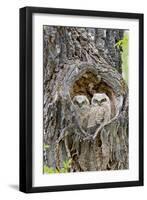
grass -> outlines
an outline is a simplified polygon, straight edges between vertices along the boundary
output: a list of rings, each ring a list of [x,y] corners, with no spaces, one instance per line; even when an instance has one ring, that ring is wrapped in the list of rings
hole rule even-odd
[[[69,172],[69,171],[71,167],[71,159],[68,160],[63,162],[63,166],[60,170],[59,168],[58,170],[52,167],[48,167],[47,165],[44,165],[44,170],[43,170],[45,174],[60,173],[65,173]]]

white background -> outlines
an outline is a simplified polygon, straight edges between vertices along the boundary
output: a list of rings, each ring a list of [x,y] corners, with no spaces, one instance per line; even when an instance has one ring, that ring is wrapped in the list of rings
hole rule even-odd
[[[33,200],[50,199],[61,199],[59,200],[66,199],[79,199],[80,197],[83,199],[102,199],[104,200],[109,198],[114,200],[117,199],[121,200],[128,199],[134,199],[132,200],[142,199],[142,200],[146,199],[147,191],[147,186],[140,187],[109,189],[91,190],[63,192],[53,193],[31,194],[23,194],[18,191],[18,173],[19,169],[18,164],[19,148],[18,150],[19,142],[19,110],[18,106],[19,102],[19,61],[19,39],[19,20],[18,22],[19,7],[28,6],[56,7],[65,8],[86,9],[129,12],[144,12],[144,14],[147,14],[145,2],[146,0],[135,1],[121,0],[123,1],[113,0],[101,0],[103,1],[93,0],[88,1],[86,0],[76,0],[72,1],[68,0],[35,0],[29,1],[9,0],[1,1],[0,10],[0,23],[1,27],[0,32],[0,70],[1,68],[0,77],[0,89],[1,93],[0,104],[0,137],[1,135],[0,144],[0,199],[9,199],[13,200],[16,199],[20,200],[21,199],[25,200],[29,199]],[[147,159],[145,156],[145,170],[147,167]],[[145,94],[145,103],[147,100],[147,94]],[[145,145],[145,154],[147,150],[147,145]],[[147,119],[147,115],[145,113],[145,120]],[[147,127],[145,125],[145,133],[146,133]],[[145,26],[145,36],[147,31]],[[145,81],[145,86],[147,83],[147,78]],[[145,172],[145,180],[147,176]],[[145,75],[147,71],[145,68]],[[146,134],[145,141],[147,140]],[[145,111],[147,108],[145,105]]]

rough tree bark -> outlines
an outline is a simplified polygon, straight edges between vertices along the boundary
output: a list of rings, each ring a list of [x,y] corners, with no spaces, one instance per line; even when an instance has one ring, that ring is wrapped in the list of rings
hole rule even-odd
[[[46,148],[44,148],[44,165],[58,169],[60,169],[63,165],[63,161],[71,159],[71,172],[80,171],[107,170],[128,169],[128,89],[126,84],[122,77],[121,60],[120,50],[115,46],[116,42],[123,38],[123,31],[117,30],[110,30],[90,28],[86,28],[43,26],[43,40],[44,44],[43,49],[44,54],[43,57],[44,80],[43,85],[44,97],[43,112],[44,133],[43,137]],[[93,133],[94,137],[88,138],[85,131],[81,128],[78,120],[76,111],[72,102],[73,97],[78,94],[85,94],[90,100],[94,94],[99,92],[105,92],[109,97],[111,101],[111,108],[112,112],[110,122]]]

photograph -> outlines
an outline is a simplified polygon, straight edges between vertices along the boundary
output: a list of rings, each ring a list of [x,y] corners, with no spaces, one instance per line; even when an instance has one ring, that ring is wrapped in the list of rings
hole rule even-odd
[[[124,170],[129,169],[129,131],[128,127],[129,121],[129,98],[128,100],[129,92],[129,66],[128,62],[129,56],[129,30],[119,29],[84,27],[56,26],[43,25],[43,76],[43,153],[43,174],[82,172],[112,170]]]
[[[139,13],[112,12],[106,11],[83,10],[37,7],[25,7],[20,9],[20,190],[27,193],[94,189],[139,186],[143,186],[143,84],[143,14]]]

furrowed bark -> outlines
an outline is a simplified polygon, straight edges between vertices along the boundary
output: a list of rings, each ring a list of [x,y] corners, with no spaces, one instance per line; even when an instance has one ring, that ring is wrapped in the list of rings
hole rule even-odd
[[[44,143],[44,165],[60,170],[63,166],[63,161],[71,159],[71,172],[80,171],[110,170],[123,169],[127,169],[129,164],[128,163],[128,88],[122,77],[121,58],[121,49],[117,48],[115,44],[123,37],[123,30],[111,30],[88,28],[60,27],[47,26],[43,26],[43,54],[43,82],[44,101],[43,104],[43,121],[44,131],[43,135]],[[107,94],[111,101],[111,108],[112,112],[110,122],[101,128],[94,139],[86,137],[87,132],[83,130],[78,121],[76,111],[72,102],[72,98],[78,94],[85,94],[90,101],[93,95],[93,93],[103,92]]]

